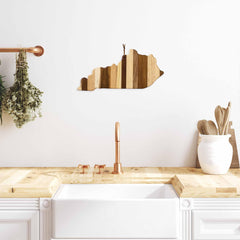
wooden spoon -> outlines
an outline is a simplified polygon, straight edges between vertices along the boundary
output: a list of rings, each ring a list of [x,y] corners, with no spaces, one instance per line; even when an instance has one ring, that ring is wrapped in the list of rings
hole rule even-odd
[[[207,135],[218,135],[218,131],[216,126],[214,122],[211,120],[207,121],[205,121],[204,124],[205,131]]]
[[[225,116],[224,111],[224,109],[220,106],[218,105],[215,109],[215,117],[218,127],[219,136],[220,135],[224,134],[223,133],[223,126],[224,114]]]
[[[218,135],[218,131],[216,126],[214,122],[210,120],[209,121],[205,120],[202,120],[198,121],[197,127],[199,132],[201,133],[199,134],[208,135]]]
[[[206,135],[207,133],[206,134],[205,124],[206,120],[199,120],[197,124],[198,132],[199,130],[200,134]]]

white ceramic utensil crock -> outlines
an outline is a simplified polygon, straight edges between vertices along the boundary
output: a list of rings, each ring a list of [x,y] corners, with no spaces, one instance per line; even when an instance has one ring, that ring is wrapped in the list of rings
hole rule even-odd
[[[229,139],[231,135],[227,134],[229,135],[201,135],[201,139],[200,143],[198,147],[198,156],[200,165],[203,171],[204,172],[210,174],[223,174],[227,173],[230,167],[232,159],[233,151],[232,145],[230,144]]]

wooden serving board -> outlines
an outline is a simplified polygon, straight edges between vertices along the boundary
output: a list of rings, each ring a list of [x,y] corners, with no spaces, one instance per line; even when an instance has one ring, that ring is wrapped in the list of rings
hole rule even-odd
[[[239,160],[237,147],[236,140],[235,131],[232,127],[231,129],[232,123],[233,122],[229,122],[229,132],[228,132],[231,136],[229,140],[229,141],[231,144],[233,148],[233,153],[232,162],[230,168],[239,168]],[[198,154],[197,153],[196,167],[199,168],[200,168],[200,166],[198,158]],[[198,136],[197,148],[201,140],[201,137],[199,133]]]
[[[91,72],[93,73],[87,77],[89,78],[82,78],[78,90],[82,90],[91,91],[97,88],[127,89],[139,89],[148,87],[154,83],[163,73],[159,68],[157,64],[156,58],[152,55],[147,56],[138,54],[137,50],[131,49],[128,55],[123,55],[121,60],[118,65],[112,64],[114,65],[103,68],[101,67],[96,68]]]

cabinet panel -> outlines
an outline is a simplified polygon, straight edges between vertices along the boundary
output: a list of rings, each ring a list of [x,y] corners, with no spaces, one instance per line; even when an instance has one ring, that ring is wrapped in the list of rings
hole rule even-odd
[[[176,238],[169,238],[165,239],[167,238],[155,239],[151,238],[151,239],[150,239],[147,238],[143,240],[180,240]],[[100,239],[103,240],[136,240],[138,239],[129,238],[131,239],[127,238],[121,239],[114,238],[111,238],[107,239]],[[91,239],[87,238],[77,238],[79,239],[74,238],[74,239],[75,240],[99,240],[99,237],[98,239],[92,238]],[[73,238],[69,239],[71,238],[62,238],[60,239],[52,238],[49,240],[72,240]]]
[[[0,239],[13,240],[39,240],[39,211],[32,211],[26,210],[27,211],[20,210],[22,211],[10,210],[1,210],[0,213]]]
[[[227,240],[234,239],[240,239],[240,210],[233,211],[235,210],[193,210],[192,212],[193,230],[192,228],[193,234],[193,240],[202,240],[206,239],[211,240],[209,239],[218,240],[223,239]]]
[[[174,239],[178,237],[178,219],[179,207],[177,199],[171,198],[173,199],[161,199],[161,201],[146,201],[121,200],[85,200],[85,199],[68,202],[65,200],[60,200],[52,201],[52,235],[54,238],[65,239],[76,239],[81,238],[98,239],[126,239],[130,238],[135,239],[148,239],[146,238],[158,239],[165,238]]]

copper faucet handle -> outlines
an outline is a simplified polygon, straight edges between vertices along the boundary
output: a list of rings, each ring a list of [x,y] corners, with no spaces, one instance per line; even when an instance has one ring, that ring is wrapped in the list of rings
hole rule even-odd
[[[82,166],[83,172],[84,175],[86,169],[87,171],[90,167],[90,165],[84,165]]]
[[[85,170],[87,169],[87,171],[90,167],[90,165],[85,165],[79,164],[78,167],[80,169],[82,169],[82,172],[80,173],[85,174]]]
[[[79,164],[77,168],[81,169],[83,165],[81,164]]]
[[[97,174],[101,174],[101,169],[103,169],[107,166],[104,164],[105,165],[101,165],[95,164],[94,168],[97,169],[98,169],[98,170]]]

